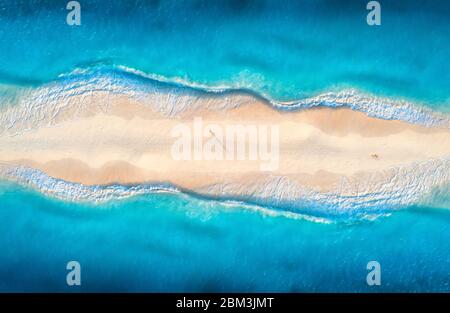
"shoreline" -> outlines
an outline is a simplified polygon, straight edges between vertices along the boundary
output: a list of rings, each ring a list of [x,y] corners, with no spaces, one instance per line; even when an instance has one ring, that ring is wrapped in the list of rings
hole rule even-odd
[[[314,95],[288,101],[280,101],[251,89],[222,86],[206,86],[188,83],[174,79],[170,79],[119,66],[115,68],[99,67],[77,69],[67,74],[63,74],[57,79],[36,88],[27,88],[23,94],[18,94],[17,103],[7,103],[6,107],[0,109],[0,131],[12,131],[16,128],[23,129],[52,123],[55,116],[74,113],[85,114],[86,109],[101,111],[108,110],[110,94],[116,97],[126,97],[131,101],[146,105],[151,102],[155,110],[166,116],[176,116],[193,107],[202,108],[205,103],[212,107],[225,109],[255,101],[281,112],[294,112],[316,108],[347,109],[363,113],[371,117],[387,120],[399,120],[412,124],[433,128],[450,129],[450,118],[446,112],[438,110],[436,111],[422,103],[401,98],[395,99],[369,93],[353,88],[347,88],[336,90],[325,90]],[[94,94],[103,96],[96,99],[97,103],[93,104],[89,100]],[[71,100],[81,98],[87,100],[87,104]]]
[[[260,181],[245,188],[241,185],[231,184],[224,186],[217,185],[204,189],[190,190],[168,183],[157,182],[135,183],[115,183],[99,185],[88,185],[66,181],[61,179],[52,177],[42,171],[31,167],[21,166],[14,166],[0,163],[0,180],[19,184],[25,187],[29,187],[47,196],[65,201],[101,203],[155,193],[169,193],[182,194],[207,200],[218,201],[222,203],[239,203],[243,205],[256,206],[260,208],[309,216],[313,218],[329,217],[350,214],[364,215],[369,214],[383,214],[412,205],[420,204],[424,205],[433,204],[439,208],[448,209],[442,203],[434,201],[433,194],[448,190],[450,179],[448,168],[450,164],[450,158],[424,163],[416,165],[405,169],[392,169],[388,176],[394,183],[387,180],[379,181],[372,186],[373,193],[368,192],[372,177],[365,181],[355,178],[344,178],[338,189],[330,192],[319,192],[294,183],[286,177],[273,177],[269,180]],[[437,176],[427,178],[423,181],[416,178],[437,173]],[[268,192],[261,192],[264,188]],[[407,171],[412,171],[408,176]]]

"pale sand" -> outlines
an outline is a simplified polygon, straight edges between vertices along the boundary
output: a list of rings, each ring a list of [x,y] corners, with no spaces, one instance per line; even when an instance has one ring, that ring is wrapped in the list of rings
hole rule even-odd
[[[189,109],[171,116],[160,113],[151,105],[142,105],[137,100],[122,96],[109,96],[107,110],[88,110],[83,114],[74,115],[69,111],[56,117],[54,125],[37,127],[14,134],[3,132],[0,136],[0,163],[16,166],[23,165],[38,169],[53,177],[87,185],[120,183],[124,184],[146,182],[166,182],[188,190],[226,195],[226,191],[209,187],[232,185],[243,191],[247,188],[258,186],[261,190],[253,189],[253,193],[263,192],[265,182],[274,177],[285,177],[298,185],[322,192],[335,191],[344,177],[363,180],[370,175],[380,174],[381,181],[389,169],[413,166],[417,163],[450,157],[450,130],[441,128],[427,128],[398,121],[383,120],[369,117],[363,113],[345,109],[334,109],[324,108],[290,112],[279,111],[255,99],[246,100],[238,107],[223,109]],[[280,158],[278,168],[274,171],[260,171],[261,160],[249,161],[214,160],[210,161],[176,161],[171,154],[171,148],[176,139],[171,136],[171,130],[180,123],[191,125],[194,117],[202,117],[204,124],[213,123],[221,125],[278,125],[280,132]],[[95,103],[96,95],[89,100]]]

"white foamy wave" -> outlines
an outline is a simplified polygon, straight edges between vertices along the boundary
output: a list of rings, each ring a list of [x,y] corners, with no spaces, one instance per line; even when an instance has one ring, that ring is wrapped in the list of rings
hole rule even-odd
[[[283,217],[291,219],[301,220],[305,220],[318,223],[329,224],[333,222],[332,220],[327,218],[314,216],[291,211],[281,210],[272,209],[258,205],[245,203],[246,202],[238,201],[227,200],[223,201],[220,201],[221,206],[228,206],[232,208],[239,207],[249,211],[257,212],[262,214],[266,216],[275,217]]]
[[[303,109],[321,106],[330,107],[344,107],[363,112],[370,116],[389,120],[396,119],[426,126],[439,126],[450,127],[450,120],[448,116],[434,112],[422,105],[412,103],[405,100],[394,100],[367,94],[355,89],[347,89],[337,92],[326,92],[313,97],[291,101],[278,101],[266,94],[259,94],[259,96],[272,104],[275,108],[283,110],[294,110]],[[176,84],[182,87],[186,87],[211,93],[222,93],[235,91],[248,92],[255,95],[255,93],[247,81],[243,83],[239,82],[231,85],[221,84],[211,86],[205,84],[201,84],[191,81],[186,78],[175,77],[169,78],[159,75],[146,73],[129,67],[121,66],[116,67],[126,72],[160,82],[171,84]]]
[[[116,199],[120,199],[148,193],[165,192],[175,193],[180,191],[176,188],[166,184],[159,184],[123,185],[102,185],[88,186],[76,183],[73,183],[58,179],[53,178],[36,169],[22,166],[18,166],[0,165],[0,176],[12,180],[29,185],[43,193],[50,195],[63,200],[74,201],[82,201],[101,202]]]
[[[400,120],[411,123],[429,127],[441,127],[450,128],[450,118],[446,115],[437,113],[417,104],[413,104],[404,100],[394,100],[366,94],[354,89],[349,89],[338,92],[328,92],[314,97],[288,103],[272,102],[274,106],[280,109],[286,109],[291,110],[316,107],[322,106],[326,107],[337,108],[342,107],[366,113],[369,116],[382,119],[391,120]]]
[[[233,183],[209,186],[193,192],[210,197],[207,201],[216,201],[223,207],[238,207],[261,213],[268,216],[281,216],[293,219],[301,219],[323,223],[329,223],[338,218],[346,221],[359,220],[373,220],[383,216],[387,216],[393,211],[415,204],[420,204],[422,200],[440,188],[447,188],[450,181],[450,157],[414,164],[406,167],[394,168],[372,177],[346,178],[334,191],[326,192],[320,192],[300,185],[285,177],[273,176],[263,180],[254,181],[251,185],[245,185]],[[184,191],[170,184],[159,183],[132,185],[100,185],[88,186],[53,178],[38,170],[22,166],[11,166],[3,163],[0,167],[0,177],[28,185],[44,193],[57,198],[70,201],[82,201],[101,202],[126,198],[133,196],[161,192],[182,194]]]
[[[248,94],[242,94],[236,97],[223,94],[205,93],[201,91],[167,84],[154,81],[143,81],[135,76],[128,77],[124,72],[80,70],[39,88],[24,93],[14,105],[6,105],[0,115],[0,133],[5,132],[12,134],[44,126],[50,126],[65,118],[70,118],[98,112],[107,112],[112,104],[112,96],[124,96],[138,104],[148,106],[166,116],[176,116],[185,111],[207,107],[212,110],[221,110],[242,105],[253,100],[252,96]]]
[[[88,202],[100,203],[112,200],[118,200],[140,195],[159,193],[173,193],[182,196],[189,196],[172,185],[164,184],[117,185],[101,185],[88,186],[53,178],[36,169],[22,166],[18,166],[0,165],[0,177],[2,177],[34,188],[45,194],[65,201]],[[329,224],[332,220],[321,217],[317,217],[299,213],[274,209],[246,203],[241,201],[204,199],[216,208],[229,209],[240,209],[255,212],[265,216],[276,217],[281,217],[299,220],[305,220],[313,222]],[[202,213],[197,211],[196,214]]]
[[[261,180],[253,181],[251,185],[244,185],[237,183],[232,183],[209,186],[200,190],[200,193],[216,195],[226,195],[270,206],[290,208],[295,211],[299,208],[315,215],[321,214],[334,216],[341,215],[366,217],[377,213],[398,209],[421,202],[425,197],[440,188],[446,188],[450,180],[450,157],[421,162],[417,162],[408,166],[394,167],[382,172],[354,177],[343,177],[340,182],[330,192],[320,192],[314,189],[301,185],[287,177],[273,175]]]
[[[253,102],[257,99],[279,110],[297,110],[315,107],[343,107],[363,112],[370,116],[385,119],[395,119],[425,126],[434,126],[446,128],[450,128],[450,119],[446,114],[434,112],[422,106],[405,101],[388,99],[365,94],[353,89],[324,93],[317,96],[289,102],[280,102],[246,89],[235,89],[225,86],[216,86],[212,87],[196,84],[179,79],[168,79],[160,76],[147,74],[130,68],[120,67],[120,69],[100,68],[75,70],[69,74],[62,75],[59,80],[50,83],[36,89],[28,90],[15,100],[15,105],[6,105],[0,115],[0,133],[5,131],[13,133],[42,126],[52,125],[58,120],[65,117],[81,115],[98,111],[107,111],[112,103],[111,96],[125,96],[143,105],[150,106],[155,110],[166,116],[174,117],[188,110],[202,109],[221,110],[237,107]]]

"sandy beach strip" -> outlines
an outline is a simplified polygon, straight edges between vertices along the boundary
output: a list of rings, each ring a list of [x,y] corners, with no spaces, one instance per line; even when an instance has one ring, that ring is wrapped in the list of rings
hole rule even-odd
[[[284,177],[297,185],[321,192],[335,191],[344,178],[362,182],[369,176],[388,181],[392,179],[385,174],[394,168],[398,169],[435,160],[447,160],[450,156],[450,130],[443,128],[429,128],[394,120],[385,120],[369,117],[365,114],[347,109],[319,108],[287,112],[277,110],[254,98],[240,100],[226,99],[227,103],[235,101],[240,105],[217,106],[213,107],[207,103],[202,107],[197,106],[172,115],[163,114],[156,108],[162,104],[154,105],[128,97],[108,95],[108,105],[106,109],[88,109],[92,105],[104,99],[104,94],[91,94],[90,98],[73,96],[71,102],[90,102],[83,114],[75,114],[70,110],[60,113],[50,125],[31,127],[11,133],[6,131],[0,134],[0,163],[9,166],[28,166],[42,171],[52,177],[86,185],[109,184],[128,184],[160,182],[169,183],[184,189],[206,193],[210,190],[223,193],[225,189],[216,186],[236,186],[242,190],[257,186],[263,190],[270,179]],[[272,135],[272,130],[278,130],[276,153],[269,154],[269,159],[263,160],[258,153],[255,160],[247,152],[242,159],[226,159],[226,129],[230,126],[249,127],[258,130],[259,145],[267,145],[267,151],[274,147],[268,133],[263,133],[263,128]],[[178,159],[173,155],[174,144],[182,135],[175,136],[177,129],[189,129],[191,133],[192,150],[190,159]],[[216,141],[212,147],[223,147],[222,160],[219,152],[215,151],[211,160],[201,151],[196,160],[194,150],[194,140],[200,140],[203,149],[208,141]],[[195,123],[201,121],[200,137],[195,134]],[[443,166],[448,167],[448,161],[444,161]]]

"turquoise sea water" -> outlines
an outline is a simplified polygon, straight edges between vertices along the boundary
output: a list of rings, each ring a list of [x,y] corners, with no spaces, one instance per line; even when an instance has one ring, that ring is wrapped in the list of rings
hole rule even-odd
[[[58,201],[11,183],[1,183],[0,196],[0,219],[2,226],[0,264],[0,291],[246,291],[301,291],[305,292],[354,291],[374,292],[387,291],[449,291],[450,259],[450,213],[441,209],[412,207],[372,222],[324,224],[278,216],[272,216],[237,205],[231,206],[176,194],[151,194],[98,205],[80,204]],[[67,272],[64,267],[72,259],[81,263],[82,286],[68,287],[65,280]],[[370,287],[366,284],[367,262],[377,260],[381,266],[382,285]]]
[[[76,68],[84,68],[100,63],[112,66],[124,66],[168,78],[212,86],[245,87],[279,100],[295,100],[326,91],[347,88],[357,88],[374,94],[400,97],[422,102],[426,105],[442,110],[448,110],[450,75],[450,29],[449,25],[450,5],[448,1],[421,1],[391,0],[382,2],[382,26],[370,28],[366,23],[366,1],[359,0],[343,1],[307,0],[303,1],[233,0],[202,1],[196,0],[174,1],[121,1],[85,0],[81,2],[82,11],[81,26],[69,27],[66,23],[65,1],[23,1],[0,1],[0,82],[16,85],[40,85]]]
[[[130,89],[137,88],[130,72],[198,87],[243,88],[277,101],[298,100],[325,92],[352,88],[378,96],[409,101],[436,111],[450,112],[450,1],[382,1],[382,27],[369,27],[366,23],[366,1],[105,1],[82,0],[82,26],[70,28],[66,23],[65,1],[0,1],[0,105],[20,102],[24,91],[37,90],[56,80],[77,80],[79,70],[100,67],[105,75],[130,76]],[[181,194],[149,194],[99,204],[68,202],[52,198],[17,184],[0,182],[0,291],[369,291],[450,291],[450,205],[448,196],[404,208],[372,221],[333,222],[328,224],[268,214],[260,210],[250,210],[244,205],[208,200]],[[66,263],[71,260],[80,261],[82,268],[82,287],[69,288],[65,283]],[[366,264],[373,259],[381,263],[383,285],[369,288],[366,283]]]

